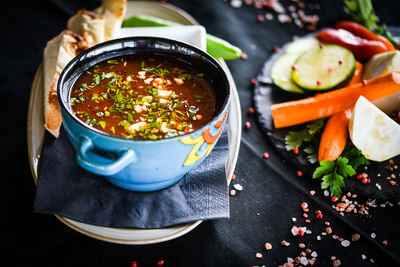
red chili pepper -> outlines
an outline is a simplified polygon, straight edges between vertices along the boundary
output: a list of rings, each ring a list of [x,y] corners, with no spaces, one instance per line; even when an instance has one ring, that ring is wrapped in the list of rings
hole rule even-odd
[[[355,35],[368,40],[372,40],[381,41],[386,47],[388,52],[389,51],[395,51],[395,47],[393,45],[388,39],[369,30],[363,26],[355,22],[351,21],[340,21],[333,27],[336,29],[343,29],[348,31],[354,34]]]
[[[377,54],[389,51],[383,42],[375,40],[370,40],[357,36],[350,32],[346,30],[342,29],[324,29],[317,33],[316,36],[317,38],[326,43],[332,44],[336,44],[344,47],[350,50],[354,55],[358,59],[368,59]]]

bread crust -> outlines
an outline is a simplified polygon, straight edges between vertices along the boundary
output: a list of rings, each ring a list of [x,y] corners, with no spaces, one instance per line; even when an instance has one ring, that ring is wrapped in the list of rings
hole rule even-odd
[[[62,121],[60,109],[57,97],[57,84],[60,74],[63,69],[69,62],[71,60],[82,51],[93,45],[94,45],[93,39],[87,35],[83,37],[69,30],[64,30],[58,35],[49,41],[48,41],[45,49],[44,50],[44,111],[45,127],[53,136],[58,137],[59,135],[59,131]]]
[[[68,21],[66,30],[62,31],[59,35],[48,41],[44,51],[44,116],[45,122],[44,126],[53,136],[58,137],[60,128],[62,121],[60,109],[57,96],[57,85],[60,74],[66,65],[78,54],[95,44],[118,37],[119,33],[126,10],[127,0],[103,0],[101,6],[92,12],[85,9],[81,9],[72,17]]]
[[[68,20],[67,27],[70,30],[82,36],[86,34],[90,35],[95,43],[100,43],[104,41],[105,21],[105,16],[85,9],[81,9],[72,17]]]

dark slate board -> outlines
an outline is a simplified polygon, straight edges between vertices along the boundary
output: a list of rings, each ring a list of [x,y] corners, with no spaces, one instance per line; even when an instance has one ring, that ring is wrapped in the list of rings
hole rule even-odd
[[[287,133],[292,130],[302,129],[304,125],[297,126],[280,129],[276,129],[273,124],[270,107],[273,104],[293,100],[297,98],[302,98],[302,96],[298,96],[284,92],[271,83],[270,75],[272,66],[276,59],[284,53],[288,43],[277,52],[273,54],[267,59],[257,77],[257,83],[254,89],[254,103],[258,117],[258,121],[271,144],[284,159],[292,164],[297,168],[302,170],[307,177],[311,177],[318,164],[310,164],[307,159],[305,152],[295,156],[292,151],[286,151],[285,146],[284,139]],[[362,165],[357,169],[357,173],[366,172],[371,180],[371,184],[362,184],[355,176],[345,178],[346,187],[342,191],[349,191],[362,196],[386,200],[391,200],[400,201],[400,170],[398,169],[393,172],[388,169],[389,165],[388,161],[379,163],[373,162],[366,168]],[[386,178],[393,173],[398,177],[393,180],[397,182],[396,186],[391,186]],[[400,155],[392,159],[400,167]],[[392,32],[396,32],[400,33],[400,28],[396,28]],[[376,186],[377,182],[381,186],[381,190]]]

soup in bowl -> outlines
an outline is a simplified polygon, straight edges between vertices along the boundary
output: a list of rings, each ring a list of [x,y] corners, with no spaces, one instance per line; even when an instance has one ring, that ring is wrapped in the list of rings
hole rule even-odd
[[[105,177],[110,182],[125,189],[137,191],[153,191],[165,188],[177,182],[189,171],[197,166],[208,156],[218,140],[225,126],[231,94],[229,83],[224,71],[218,62],[206,53],[188,44],[163,38],[145,37],[132,37],[114,40],[97,45],[81,53],[66,66],[60,76],[58,84],[58,95],[64,126],[69,139],[76,150],[78,164],[87,170]]]

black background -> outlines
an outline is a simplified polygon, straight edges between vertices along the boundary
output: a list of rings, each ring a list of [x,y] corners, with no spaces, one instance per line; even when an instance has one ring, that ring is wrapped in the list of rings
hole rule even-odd
[[[231,218],[205,222],[189,233],[175,240],[153,245],[134,246],[113,244],[97,240],[78,233],[61,223],[55,216],[32,213],[35,190],[27,154],[26,119],[30,88],[36,70],[42,59],[42,53],[47,41],[64,29],[68,18],[81,8],[91,9],[99,5],[101,1],[63,1],[50,0],[46,1],[13,1],[4,6],[1,18],[2,22],[0,104],[2,183],[1,187],[2,205],[6,210],[3,214],[1,231],[2,265],[9,266],[130,266],[133,260],[141,266],[155,266],[158,259],[163,259],[166,266],[275,266],[286,262],[286,257],[294,257],[299,254],[298,241],[318,252],[316,266],[332,266],[331,255],[340,258],[343,266],[353,266],[370,265],[369,259],[373,258],[377,266],[400,265],[400,215],[400,207],[375,208],[371,212],[371,217],[353,215],[343,217],[331,212],[330,203],[319,188],[319,181],[313,181],[308,177],[298,178],[294,167],[283,162],[257,124],[256,117],[247,115],[247,110],[252,104],[253,91],[249,81],[257,75],[275,46],[290,41],[293,35],[307,34],[292,24],[281,24],[276,21],[257,23],[256,16],[267,11],[244,5],[239,9],[232,8],[228,2],[220,0],[187,1],[181,0],[168,1],[189,13],[212,34],[221,37],[242,48],[248,55],[248,59],[229,61],[229,66],[239,91],[243,120],[252,122],[252,129],[243,131],[240,153],[235,173],[237,177],[235,181],[244,187],[243,191],[230,199]],[[290,232],[292,225],[304,225],[300,203],[306,200],[310,206],[310,211],[321,210],[325,219],[330,221],[335,234],[348,239],[356,232],[361,234],[361,240],[346,248],[328,236],[317,242],[316,237],[324,228],[322,222],[314,223],[309,226],[313,233],[300,239],[292,236]],[[400,1],[374,0],[373,4],[378,15],[387,25],[400,26]],[[330,26],[340,19],[345,18],[342,1],[317,1],[321,4],[319,28]],[[283,238],[292,243],[290,247],[282,247],[278,244]],[[274,246],[270,252],[264,249],[264,242],[269,242]],[[264,152],[269,152],[270,157],[267,161],[261,157]],[[312,198],[308,192],[313,188],[318,193]],[[259,251],[264,255],[260,260],[254,256]],[[388,240],[388,246],[381,246],[381,240]],[[377,236],[374,240],[369,236],[373,231]],[[299,220],[293,224],[291,217],[295,217]],[[362,261],[361,254],[368,256]],[[285,5],[291,2],[282,1]]]

